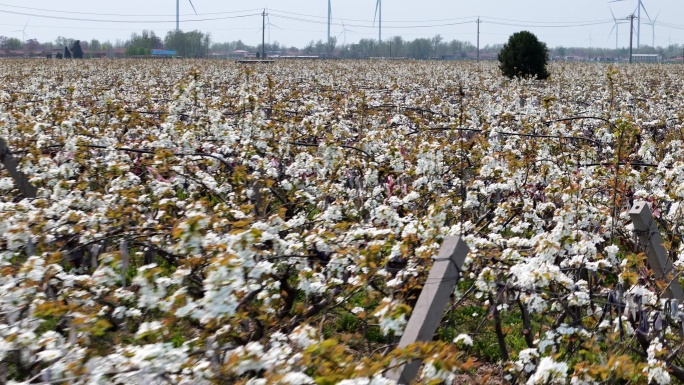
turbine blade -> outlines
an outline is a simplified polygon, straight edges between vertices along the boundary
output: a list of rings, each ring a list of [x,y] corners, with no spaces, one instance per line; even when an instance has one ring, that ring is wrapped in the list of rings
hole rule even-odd
[[[652,22],[652,20],[645,7],[643,4],[644,3],[639,2],[640,5],[643,10],[646,14],[648,18],[649,21]]]
[[[609,40],[611,38],[612,34],[615,29],[617,25],[616,23],[611,30],[607,39],[605,40]]]
[[[193,9],[194,12],[197,16],[197,12],[192,1],[193,0],[188,0],[190,4]]]
[[[615,21],[617,22],[617,20],[611,8],[609,6],[609,9],[614,20]]]
[[[377,0],[376,3],[376,7],[374,16],[373,25],[373,27],[377,18],[378,13],[380,4],[380,0]]]

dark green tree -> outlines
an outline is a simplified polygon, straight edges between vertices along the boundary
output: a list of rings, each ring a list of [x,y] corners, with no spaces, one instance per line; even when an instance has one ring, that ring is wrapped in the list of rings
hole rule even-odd
[[[556,49],[556,51],[557,55],[562,57],[566,56],[566,52],[567,52],[566,48],[562,46],[558,46]]]
[[[417,38],[409,43],[409,56],[418,59],[428,59],[432,56],[434,51],[433,49],[434,45],[431,39],[423,38]]]
[[[153,49],[159,49],[163,48],[164,44],[161,38],[156,35],[154,31],[143,30],[141,34],[135,33],[132,34],[130,39],[125,44],[127,56],[141,56],[150,55]]]
[[[165,48],[169,50],[175,50],[179,56],[186,57],[198,58],[207,56],[211,43],[211,38],[199,31],[195,30],[195,31],[186,32],[180,31],[169,31],[166,36],[164,42]]]
[[[521,31],[512,35],[499,53],[498,58],[500,63],[499,67],[504,75],[510,78],[535,76],[539,79],[544,79],[548,78],[549,74],[546,68],[548,61],[548,49],[545,43],[539,41],[537,37],[532,33],[527,31]]]
[[[102,45],[99,40],[95,39],[93,39],[90,41],[89,48],[91,51],[98,51],[102,49]]]
[[[2,45],[2,49],[7,51],[12,50],[17,50],[22,48],[23,44],[20,39],[14,38],[6,38],[3,43]]]
[[[72,56],[71,52],[67,46],[65,46],[64,49],[64,55],[63,55],[65,59],[71,59],[72,57]]]
[[[84,54],[80,43],[80,40],[76,40],[73,44],[71,49],[72,55],[74,59],[82,59]]]

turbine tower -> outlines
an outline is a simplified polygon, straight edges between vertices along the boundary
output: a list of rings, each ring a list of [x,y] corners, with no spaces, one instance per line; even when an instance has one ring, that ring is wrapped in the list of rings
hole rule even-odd
[[[179,23],[180,9],[180,0],[176,0],[176,32],[180,31]],[[196,10],[193,3],[192,4],[192,0],[188,0],[194,11],[196,15],[197,14]]]
[[[652,19],[650,24],[652,27],[652,47],[655,48],[655,25],[657,20],[659,16],[659,12],[653,20]]]
[[[643,4],[642,0],[638,0],[637,3],[637,10],[636,8],[637,16],[637,48],[640,48],[640,44],[641,22],[641,10],[643,9],[650,22],[651,20],[650,16],[648,13],[644,5]],[[609,1],[609,3],[616,2],[620,2],[625,0],[611,0],[613,1]]]
[[[378,20],[379,30],[378,38],[378,42],[380,45],[382,40],[381,38],[382,12],[381,0],[377,0],[376,5],[376,7],[373,24],[374,24],[376,19]]]
[[[609,8],[614,21],[614,25],[610,33],[608,39],[612,35],[613,31],[615,31],[616,37],[616,50],[619,49],[618,39],[619,37],[619,24],[622,24],[628,22],[624,20],[617,20],[615,16],[611,9]]]
[[[328,17],[327,42],[328,54],[330,54],[331,36],[331,25],[332,19],[331,4],[331,0],[328,0]]]

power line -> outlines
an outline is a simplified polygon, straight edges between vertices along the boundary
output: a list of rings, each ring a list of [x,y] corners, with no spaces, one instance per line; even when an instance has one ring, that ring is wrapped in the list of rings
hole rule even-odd
[[[522,20],[511,19],[491,17],[486,17],[487,19],[510,22],[521,23],[547,24],[565,24],[563,25],[572,24],[579,24],[583,25],[587,23],[600,23],[610,21],[610,19],[606,19],[588,20],[572,22],[573,21],[544,21]]]
[[[600,25],[610,23],[613,21],[608,19],[590,21],[566,22],[562,25],[561,22],[539,22],[539,24],[522,24],[531,22],[523,21],[515,22],[515,20],[484,17],[479,22],[485,22],[489,24],[522,27],[547,28],[572,28],[585,26]],[[439,19],[439,21],[452,21],[454,22],[443,23],[394,26],[386,24],[385,29],[397,29],[430,28],[468,24],[477,22],[478,17],[461,17],[463,18],[445,19]],[[278,17],[282,19],[291,20],[316,24],[327,24],[327,21],[310,19],[307,17],[322,18],[319,16],[307,15],[288,12],[271,10],[271,12],[300,15],[305,17],[298,17],[272,13],[273,17]],[[374,29],[376,26],[365,24],[348,24],[349,26],[357,28],[365,28]],[[398,23],[398,21],[385,21],[385,23]],[[342,26],[339,22],[331,25]],[[497,20],[507,20],[512,22],[495,21]],[[453,21],[455,20],[465,20],[463,21]],[[410,21],[404,21],[406,24]]]
[[[460,25],[473,23],[475,19],[467,21],[440,24],[418,25],[390,26],[385,26],[384,29],[402,29],[425,28]],[[277,14],[271,13],[272,16],[282,19],[304,22],[314,24],[320,24],[327,25],[327,21],[320,21],[303,18]],[[356,24],[345,24],[348,26],[356,28],[362,28],[375,29],[376,27],[372,25]],[[342,26],[342,23],[331,23],[331,25]]]
[[[675,23],[661,22],[655,22],[656,25],[665,27],[678,30],[684,30],[684,25],[674,24]]]
[[[539,28],[572,28],[586,26],[600,25],[605,24],[612,23],[612,20],[604,20],[606,21],[601,21],[578,24],[551,25],[524,24],[519,24],[502,22],[490,21],[487,22],[488,24],[499,25],[520,27]]]
[[[488,24],[520,27],[543,28],[568,28],[607,24],[611,20],[562,21],[540,21],[511,19],[510,18],[483,17]],[[383,20],[387,28],[405,29],[443,27],[476,22],[477,16],[469,16],[465,17],[415,20]],[[54,9],[22,6],[0,3],[0,7],[73,15],[108,16],[133,18],[142,17],[171,17],[176,15],[162,14],[139,14],[105,13],[60,10]],[[81,18],[5,10],[0,10],[1,13],[52,19],[63,20],[93,22],[124,23],[134,24],[139,23],[166,23],[170,21],[162,20],[121,20]],[[261,9],[247,9],[249,10],[213,12],[197,14],[197,16],[222,15],[230,15],[238,13],[250,12],[250,14],[231,16],[182,20],[186,22],[198,22],[222,20],[260,15],[252,12],[261,11]],[[281,13],[278,17],[289,20],[319,24],[323,23],[310,18],[324,20],[328,17],[323,16],[279,10],[270,10],[274,12]],[[684,30],[684,25],[665,22],[657,22],[656,25],[679,30]],[[373,23],[368,19],[348,19],[344,20],[363,23]],[[357,24],[350,24],[350,26],[360,28],[375,28],[371,25]],[[423,23],[418,25],[388,26],[398,23]],[[331,25],[341,26],[341,23],[332,23]],[[194,13],[182,16],[195,16]],[[285,16],[293,15],[301,17]]]
[[[79,11],[69,11],[40,8],[20,6],[4,4],[0,4],[0,6],[5,7],[37,11],[69,14],[80,15],[103,16],[132,17],[175,17],[175,14],[130,14],[108,13],[81,12]],[[180,16],[195,16],[218,15],[261,11],[261,9],[248,9],[250,10],[231,11],[191,14],[183,14]]]
[[[132,24],[151,23],[159,24],[164,23],[175,23],[175,20],[125,20],[103,19],[94,19],[78,18],[62,16],[56,16],[36,14],[31,13],[0,10],[0,13],[2,13],[18,15],[50,19],[89,22],[116,23]],[[222,20],[242,18],[261,15],[259,13],[252,13],[254,14],[249,14],[233,16],[228,16],[212,18],[190,19],[185,19],[180,21],[187,22],[198,22]]]
[[[518,26],[523,26],[560,25],[560,27],[585,26],[603,24],[611,20],[589,20],[572,22],[564,21],[543,21],[525,20],[491,17],[484,17],[492,24]],[[0,7],[4,7],[54,13],[77,15],[104,16],[127,17],[175,17],[175,14],[139,14],[105,13],[74,11],[69,11],[45,8],[21,6],[0,3]],[[383,20],[383,23],[436,23],[449,22],[461,20],[471,20],[472,23],[477,19],[477,15],[464,17],[433,19],[411,20]],[[199,16],[222,15],[250,12],[250,16],[255,12],[260,12],[260,9],[252,9],[233,11],[211,12],[195,14],[185,14],[180,16]],[[270,11],[285,14],[320,19],[328,19],[324,16],[273,9]],[[0,12],[18,14],[27,16],[31,16],[51,18],[60,18],[57,16],[33,14],[12,11],[0,10]],[[656,24],[668,27],[684,29],[684,25],[680,25],[666,22],[657,22]],[[85,21],[124,22],[119,20],[115,21],[94,19],[83,19],[69,18],[66,20]],[[349,21],[373,23],[371,19],[356,19],[344,18]],[[202,21],[221,20],[224,18],[212,18],[206,19],[184,20],[187,21]],[[432,24],[429,26],[445,26],[452,25],[455,23],[447,23],[443,24]],[[292,19],[298,21],[305,21],[305,19]],[[145,19],[137,22],[150,22]],[[511,24],[494,22],[495,21],[507,22]],[[362,25],[358,25],[358,27],[367,27]],[[332,25],[340,25],[342,24],[336,23]],[[406,26],[405,28],[410,28],[413,26]],[[314,20],[306,20],[312,22]]]
[[[442,19],[437,19],[415,20],[395,20],[389,21],[387,20],[383,20],[383,23],[414,23],[437,22],[452,21],[456,20],[473,19],[477,17],[473,16],[469,16],[467,17],[450,18]],[[269,11],[299,16],[314,18],[327,19],[327,17],[315,15],[299,13],[272,9]],[[372,20],[368,19],[359,19],[343,18],[347,21],[364,22],[372,23]]]

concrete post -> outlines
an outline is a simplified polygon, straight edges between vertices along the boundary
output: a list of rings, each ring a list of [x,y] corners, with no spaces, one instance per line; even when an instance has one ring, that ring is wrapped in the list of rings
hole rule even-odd
[[[419,297],[399,344],[397,348],[402,348],[417,342],[427,342],[432,340],[438,326],[442,319],[447,304],[459,277],[462,266],[469,251],[467,244],[459,236],[447,236],[444,241]],[[419,359],[399,366],[400,367],[387,373],[386,377],[401,384],[408,384],[415,378],[422,363]]]
[[[662,244],[662,239],[657,225],[653,219],[651,211],[647,202],[643,201],[636,201],[629,213],[640,242],[645,248],[647,259],[656,279],[662,279],[669,283],[669,285],[664,293],[664,297],[680,300],[684,300],[684,292],[678,280],[678,276],[673,276],[673,263],[669,260],[667,252]]]
[[[37,188],[30,183],[28,178],[25,174],[18,170],[19,163],[12,155],[8,146],[4,140],[0,137],[0,161],[5,167],[14,181],[17,189],[27,198],[35,198],[37,193]]]

